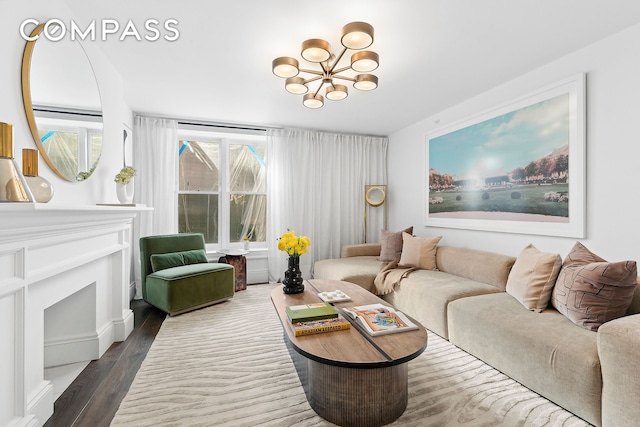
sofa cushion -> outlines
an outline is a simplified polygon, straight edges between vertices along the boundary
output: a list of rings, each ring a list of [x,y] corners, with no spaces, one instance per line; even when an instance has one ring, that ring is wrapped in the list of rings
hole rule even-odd
[[[475,356],[534,391],[595,425],[600,425],[602,382],[600,362],[597,347],[597,333],[578,327],[551,307],[539,313],[524,309],[518,301],[506,293],[494,293],[455,300],[448,305],[449,338],[452,343]]]
[[[198,249],[194,250],[183,251],[160,254],[152,254],[150,260],[153,272],[175,267],[200,263],[206,263],[208,262],[205,251],[202,249]]]
[[[436,256],[437,269],[441,271],[495,286],[504,292],[510,271],[516,259],[515,257],[480,250],[448,246],[438,246]]]
[[[409,234],[413,234],[413,225],[401,231],[395,232],[390,232],[386,230],[382,230],[381,235],[381,247],[379,260],[385,262],[390,262],[392,261],[399,262],[401,256],[403,244],[402,233],[405,232]]]
[[[506,286],[506,292],[515,298],[528,309],[539,312],[547,308],[560,269],[562,265],[562,260],[559,254],[547,253],[541,252],[530,243],[522,251],[517,258],[509,274]]]
[[[501,292],[498,288],[488,284],[438,271],[428,270],[418,270],[412,272],[406,277],[400,281],[400,285],[392,293],[386,294],[382,298],[400,310],[413,317],[430,330],[444,338],[448,338],[447,306],[451,301],[470,296]]]
[[[640,393],[640,384],[636,373],[640,372],[640,342],[637,337],[637,332],[640,328],[640,315],[620,318],[602,325],[597,332],[598,340],[598,348],[601,365],[603,381],[602,398],[602,426],[632,426],[637,425],[640,418],[640,405],[638,405],[638,397]]]
[[[431,270],[436,270],[436,252],[437,246],[442,237],[441,236],[430,239],[412,236],[411,234],[404,232],[402,233],[403,241],[403,246],[399,264],[403,266]]]
[[[379,258],[381,250],[381,243],[364,243],[360,244],[345,245],[343,247],[342,245],[340,258],[354,257],[361,256],[374,256],[377,258]]]
[[[589,330],[596,331],[605,322],[624,316],[631,303],[637,284],[637,267],[635,261],[608,262],[591,252],[579,242],[577,242],[565,259],[552,294],[552,305],[573,322]]]
[[[314,263],[313,277],[316,279],[337,280],[350,282],[358,285],[370,292],[375,292],[374,280],[381,268],[385,263],[379,261],[377,256],[356,256],[344,258],[319,260]]]

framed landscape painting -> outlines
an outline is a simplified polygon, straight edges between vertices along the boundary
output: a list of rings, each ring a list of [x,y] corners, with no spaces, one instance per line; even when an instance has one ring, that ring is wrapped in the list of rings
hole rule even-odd
[[[474,117],[430,133],[426,137],[426,161],[425,224],[430,226],[583,238],[585,234],[585,76],[580,74]]]

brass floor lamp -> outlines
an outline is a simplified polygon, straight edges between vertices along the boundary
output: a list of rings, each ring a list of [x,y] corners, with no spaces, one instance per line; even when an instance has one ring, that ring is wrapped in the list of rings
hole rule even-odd
[[[364,186],[364,242],[367,243],[367,213],[369,208],[376,208],[383,207],[383,225],[384,229],[387,229],[387,224],[388,210],[386,202],[387,194],[387,184],[370,184]]]

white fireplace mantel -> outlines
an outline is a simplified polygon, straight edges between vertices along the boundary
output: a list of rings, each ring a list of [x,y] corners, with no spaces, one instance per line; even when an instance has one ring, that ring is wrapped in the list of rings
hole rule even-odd
[[[149,209],[142,206],[73,206],[26,203],[0,203],[0,331],[4,344],[0,349],[0,426],[40,426],[53,414],[53,392],[51,384],[44,379],[44,367],[97,359],[115,342],[125,340],[133,329],[133,314],[129,307],[129,283],[130,279],[132,222],[138,212]]]

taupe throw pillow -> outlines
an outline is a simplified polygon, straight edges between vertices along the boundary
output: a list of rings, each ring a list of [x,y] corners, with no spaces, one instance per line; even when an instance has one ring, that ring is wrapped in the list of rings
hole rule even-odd
[[[555,284],[562,264],[562,260],[559,254],[547,253],[541,252],[530,243],[522,251],[517,258],[509,274],[506,286],[506,292],[515,298],[528,309],[533,311],[540,312],[547,308]]]
[[[422,269],[433,270],[437,270],[436,257],[437,246],[442,237],[442,236],[429,239],[419,237],[415,237],[408,233],[404,232],[402,233],[403,241],[403,248],[399,264],[408,267],[414,267]]]
[[[623,316],[631,303],[637,284],[637,270],[636,261],[607,262],[587,249],[582,243],[577,242],[565,259],[552,294],[552,305],[574,323],[589,330],[596,331],[604,323]]]
[[[392,261],[399,262],[401,256],[403,244],[402,233],[405,232],[409,234],[413,234],[413,226],[410,227],[398,232],[390,232],[386,230],[382,230],[381,239],[381,251],[379,260],[385,262],[390,262]]]

